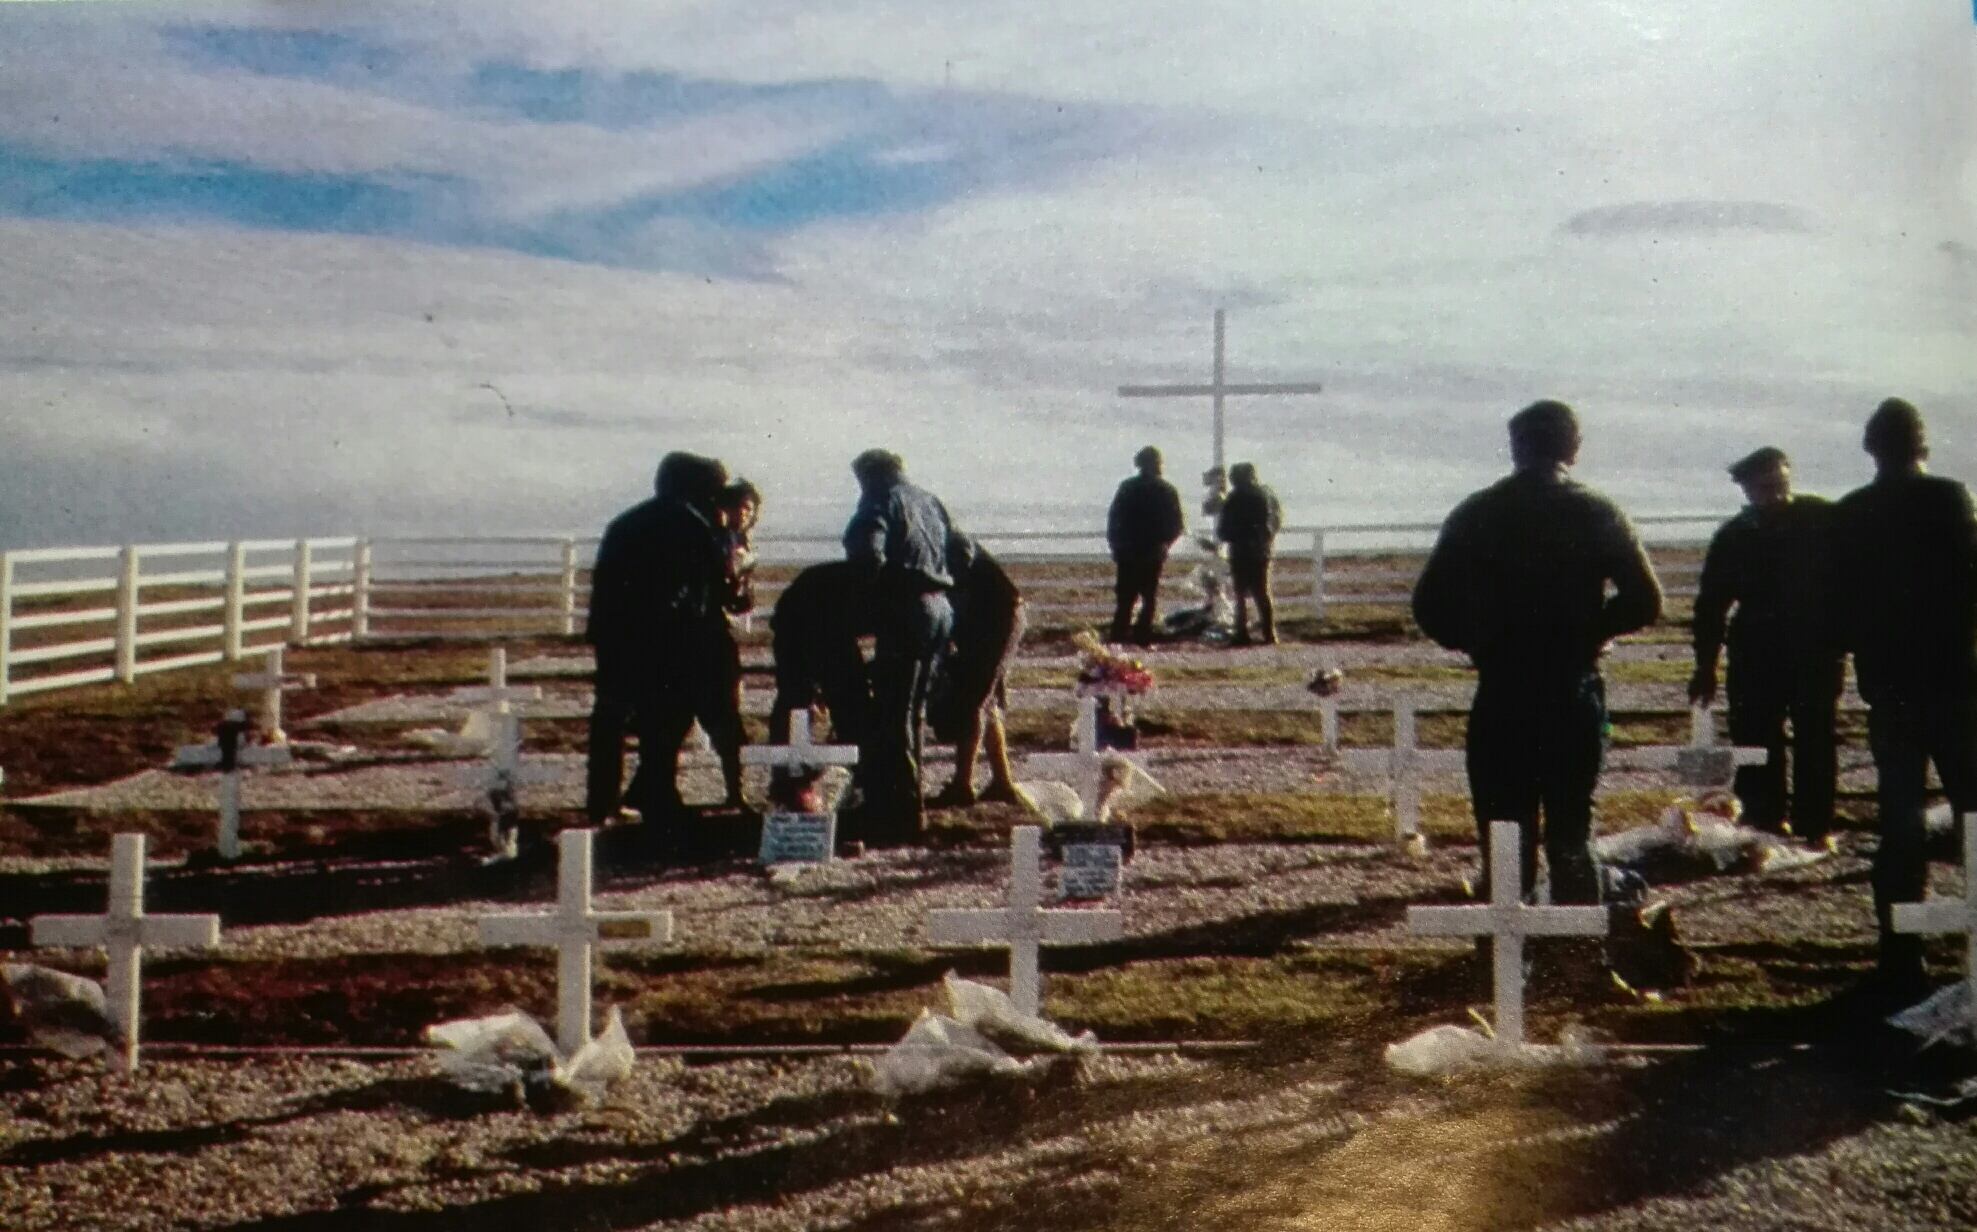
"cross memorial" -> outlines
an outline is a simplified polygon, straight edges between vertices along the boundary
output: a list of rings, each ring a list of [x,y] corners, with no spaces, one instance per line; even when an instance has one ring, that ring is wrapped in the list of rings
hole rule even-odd
[[[557,1043],[566,1058],[591,1039],[592,952],[595,947],[665,943],[672,939],[673,919],[671,911],[592,911],[591,906],[593,878],[592,830],[571,828],[559,834],[558,897],[555,911],[548,913],[481,917],[478,922],[481,943],[486,946],[551,946],[559,950]]]
[[[287,766],[293,759],[288,748],[281,744],[252,745],[244,741],[250,724],[243,709],[229,710],[217,728],[215,741],[202,745],[181,747],[176,751],[173,764],[177,766],[217,768],[221,775],[218,787],[218,852],[222,859],[232,861],[240,857],[241,771],[247,768]]]
[[[1097,697],[1085,694],[1077,699],[1077,715],[1072,728],[1072,747],[1068,753],[1031,753],[1025,760],[1025,767],[1033,772],[1065,774],[1079,794],[1085,821],[1098,822],[1101,792],[1107,759],[1114,758],[1132,761],[1125,753],[1115,750],[1100,750],[1098,746]]]
[[[283,727],[283,696],[285,692],[316,688],[317,679],[313,673],[285,673],[284,668],[285,649],[279,645],[268,649],[263,670],[258,673],[235,675],[232,679],[233,687],[245,690],[259,690],[262,694],[262,710],[261,729],[264,741],[272,745],[284,745],[289,741]]]
[[[488,685],[457,688],[451,694],[451,700],[475,707],[489,706],[494,714],[509,714],[512,710],[512,701],[540,701],[544,694],[540,686],[512,686],[508,684],[506,651],[504,647],[495,647],[490,651],[489,680]]]
[[[1123,915],[1115,910],[1051,909],[1042,908],[1041,840],[1038,826],[1017,826],[1011,832],[1011,876],[1005,909],[943,909],[929,913],[928,939],[936,945],[958,945],[1002,941],[1010,947],[1010,995],[1018,1012],[1037,1017],[1041,1003],[1040,945],[1087,943],[1117,939],[1123,932]]]
[[[1124,385],[1118,387],[1118,396],[1136,398],[1208,397],[1212,399],[1212,479],[1218,497],[1226,472],[1225,443],[1225,398],[1232,396],[1284,395],[1316,394],[1323,391],[1319,382],[1258,383],[1227,383],[1226,378],[1226,312],[1218,307],[1214,314],[1214,342],[1212,380],[1210,384]]]
[[[1698,705],[1691,708],[1691,732],[1689,742],[1681,747],[1646,747],[1633,750],[1641,764],[1650,768],[1675,770],[1679,781],[1685,786],[1708,787],[1728,785],[1737,767],[1763,764],[1769,756],[1762,747],[1717,745],[1715,738],[1713,715],[1707,707]]]
[[[485,708],[491,732],[487,763],[460,774],[457,780],[486,794],[489,817],[489,842],[496,859],[514,857],[518,851],[516,792],[521,785],[560,782],[564,776],[556,767],[524,767],[521,763],[521,719],[513,710],[513,702],[542,700],[543,690],[538,686],[511,686],[508,682],[506,648],[494,647],[490,652],[488,685],[456,688],[450,696],[453,701]]]
[[[1490,878],[1491,899],[1488,905],[1455,907],[1441,906],[1410,906],[1406,915],[1410,932],[1432,936],[1492,936],[1496,1040],[1513,1045],[1524,1043],[1524,982],[1523,943],[1530,936],[1605,936],[1609,926],[1605,908],[1597,906],[1535,906],[1522,902],[1520,827],[1514,821],[1491,822]]]
[[[1327,747],[1348,765],[1363,771],[1386,772],[1389,785],[1389,796],[1394,816],[1397,842],[1417,849],[1422,844],[1421,829],[1422,777],[1429,771],[1461,770],[1467,763],[1464,749],[1424,749],[1418,744],[1417,697],[1404,693],[1393,698],[1393,743],[1389,749],[1341,749],[1337,747],[1337,698],[1327,698],[1320,701]]]
[[[808,813],[771,810],[765,814],[758,860],[763,864],[791,862],[827,862],[835,857],[836,812]],[[781,745],[750,745],[741,750],[742,763],[801,773],[829,766],[854,766],[860,761],[857,746],[814,743],[810,728],[810,714],[806,708],[791,711],[788,742]]]
[[[219,944],[219,918],[215,915],[148,915],[142,907],[146,836],[138,832],[114,835],[107,911],[103,916],[43,915],[30,919],[31,941],[35,946],[102,947],[107,955],[106,1001],[121,1049],[121,1068],[126,1075],[134,1072],[138,1064],[142,951],[147,947],[212,948]]]
[[[1964,813],[1959,816],[1964,842],[1964,895],[1962,899],[1893,904],[1892,922],[1895,932],[1911,934],[1962,933],[1966,943],[1965,968],[1966,1001],[1973,1039],[1977,1039],[1977,814]]]

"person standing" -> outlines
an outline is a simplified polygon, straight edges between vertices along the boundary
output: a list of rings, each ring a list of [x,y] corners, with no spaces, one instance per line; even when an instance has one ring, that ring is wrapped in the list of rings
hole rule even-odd
[[[1261,643],[1271,645],[1277,644],[1270,576],[1274,541],[1282,522],[1281,507],[1272,489],[1258,482],[1254,464],[1246,462],[1235,465],[1230,472],[1231,489],[1217,518],[1217,538],[1228,546],[1229,567],[1235,605],[1235,631],[1232,645],[1249,645],[1247,609],[1250,600],[1256,605]]]
[[[1718,655],[1727,642],[1729,729],[1733,744],[1766,748],[1766,763],[1738,768],[1734,787],[1749,825],[1776,832],[1787,828],[1810,844],[1823,845],[1832,823],[1837,774],[1835,725],[1845,666],[1832,628],[1829,571],[1833,506],[1819,497],[1793,493],[1790,458],[1780,449],[1764,446],[1728,468],[1749,504],[1716,532],[1705,556],[1693,618],[1694,671],[1687,692],[1692,705],[1708,706],[1716,696]],[[1785,724],[1791,723],[1791,791],[1787,808]]]
[[[1953,807],[1960,812],[1977,807],[1977,543],[1977,519],[1964,484],[1925,473],[1929,452],[1923,418],[1913,405],[1892,397],[1881,404],[1866,423],[1862,446],[1875,460],[1875,479],[1841,499],[1836,508],[1839,568],[1847,586],[1840,610],[1842,647],[1853,654],[1860,690],[1869,707],[1869,742],[1876,770],[1879,841],[1872,874],[1879,939],[1879,964],[1870,988],[1890,1007],[1918,1000],[1926,990],[1921,937],[1892,931],[1892,906],[1923,898],[1927,877],[1924,812],[1927,767],[1932,761]]]
[[[1413,594],[1413,615],[1424,633],[1442,646],[1468,654],[1479,676],[1468,723],[1467,769],[1487,880],[1491,821],[1514,820],[1522,830],[1521,870],[1527,897],[1537,882],[1537,849],[1542,836],[1554,903],[1591,904],[1600,901],[1599,874],[1590,849],[1592,803],[1604,752],[1605,694],[1598,661],[1608,640],[1652,624],[1660,615],[1662,594],[1650,562],[1625,515],[1610,499],[1568,477],[1582,443],[1577,418],[1565,403],[1541,400],[1508,421],[1513,473],[1462,501],[1446,519]]]
[[[859,455],[851,465],[862,495],[842,539],[847,557],[869,594],[876,637],[870,673],[873,710],[857,773],[863,797],[851,820],[852,837],[877,845],[917,842],[924,830],[924,801],[920,770],[926,697],[937,662],[953,631],[953,611],[947,592],[954,585],[946,554],[952,523],[939,499],[905,479],[902,458],[889,451],[874,448]]]
[[[655,482],[655,496],[615,517],[603,533],[594,566],[585,635],[596,655],[595,697],[587,742],[586,814],[599,825],[618,814],[621,798],[655,822],[677,819],[685,810],[677,782],[677,751],[698,716],[721,756],[729,803],[740,802],[739,717],[720,696],[724,675],[714,664],[732,658],[732,636],[722,609],[727,561],[713,508],[727,475],[718,460],[676,451],[662,459]],[[639,734],[640,768],[621,797],[624,728],[629,721]]]
[[[1162,477],[1162,454],[1152,445],[1142,448],[1133,458],[1139,473],[1119,484],[1108,513],[1107,542],[1116,568],[1115,611],[1108,640],[1116,644],[1127,644],[1130,629],[1132,643],[1150,646],[1157,613],[1157,596],[1165,559],[1186,525],[1176,488]],[[1138,620],[1131,619],[1136,603]]]

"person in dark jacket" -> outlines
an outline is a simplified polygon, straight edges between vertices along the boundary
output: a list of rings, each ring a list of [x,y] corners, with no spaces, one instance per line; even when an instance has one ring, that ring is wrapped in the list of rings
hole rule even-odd
[[[1130,625],[1131,641],[1142,646],[1150,645],[1157,612],[1158,589],[1166,557],[1185,527],[1180,499],[1174,487],[1162,477],[1162,457],[1158,448],[1148,445],[1134,456],[1138,474],[1120,483],[1108,512],[1107,542],[1116,568],[1115,592],[1116,606],[1108,640],[1116,644],[1126,644]],[[1139,607],[1137,621],[1131,620],[1135,603]]]
[[[678,750],[697,717],[721,757],[728,803],[740,804],[740,721],[719,665],[733,659],[733,639],[722,607],[727,559],[715,522],[715,504],[727,475],[718,460],[676,451],[662,460],[655,483],[655,496],[617,516],[603,533],[593,571],[585,638],[594,647],[597,664],[594,703],[588,739],[586,813],[594,823],[608,821],[619,809],[624,727],[629,719],[638,733],[641,763],[623,799],[652,820],[676,819],[685,808],[676,784]]]
[[[1716,532],[1705,556],[1693,618],[1695,668],[1687,691],[1692,704],[1708,706],[1717,692],[1717,659],[1727,640],[1729,651],[1729,732],[1734,744],[1766,748],[1767,763],[1737,769],[1735,787],[1749,825],[1778,832],[1787,824],[1785,724],[1790,718],[1792,785],[1789,829],[1811,844],[1822,844],[1832,823],[1836,781],[1835,723],[1844,665],[1832,628],[1830,572],[1832,505],[1821,498],[1792,492],[1790,459],[1782,450],[1766,446],[1737,461],[1728,470],[1750,503]]]
[[[1231,489],[1217,518],[1217,538],[1227,545],[1236,621],[1233,645],[1249,645],[1247,606],[1253,600],[1257,610],[1261,642],[1272,645],[1277,644],[1270,576],[1274,539],[1281,527],[1281,509],[1273,490],[1257,481],[1255,465],[1243,462],[1230,469]]]
[[[1846,588],[1840,614],[1842,646],[1853,654],[1860,691],[1869,706],[1869,739],[1878,779],[1877,806],[1880,841],[1874,858],[1873,885],[1880,939],[1880,960],[1873,987],[1890,1006],[1918,999],[1926,989],[1920,937],[1892,931],[1892,905],[1923,898],[1927,872],[1924,815],[1927,765],[1932,761],[1954,809],[1977,809],[1977,550],[1977,521],[1968,489],[1957,481],[1926,474],[1927,445],[1924,421],[1912,404],[1888,398],[1867,421],[1862,445],[1875,461],[1874,481],[1844,497],[1837,505],[1838,567]]]
[[[843,537],[846,557],[869,592],[875,631],[874,657],[870,668],[873,708],[856,775],[863,802],[852,811],[847,835],[875,845],[917,842],[924,830],[924,802],[920,771],[925,702],[937,662],[952,633],[953,612],[947,593],[954,584],[946,556],[952,523],[939,499],[906,480],[899,455],[878,448],[859,455],[851,465],[862,495]]]
[[[1600,879],[1589,847],[1592,805],[1603,756],[1605,705],[1599,659],[1608,640],[1654,623],[1661,611],[1661,589],[1646,555],[1623,512],[1607,498],[1567,477],[1581,444],[1576,416],[1565,404],[1544,400],[1522,410],[1508,422],[1514,473],[1462,501],[1445,522],[1413,594],[1413,615],[1427,637],[1471,657],[1479,682],[1467,725],[1467,768],[1487,879],[1490,822],[1511,819],[1521,826],[1523,885],[1528,896],[1535,884],[1540,813],[1553,902],[1598,903]]]
[[[948,653],[942,658],[928,704],[928,723],[938,738],[955,744],[955,775],[931,803],[946,807],[968,807],[977,801],[1014,802],[1018,797],[1008,753],[1004,714],[1007,704],[1006,677],[1027,626],[1020,589],[987,549],[965,535],[955,534],[949,541],[949,564],[956,582],[950,597],[954,608],[954,627]],[[986,749],[990,778],[987,790],[979,796],[973,784],[977,758]]]

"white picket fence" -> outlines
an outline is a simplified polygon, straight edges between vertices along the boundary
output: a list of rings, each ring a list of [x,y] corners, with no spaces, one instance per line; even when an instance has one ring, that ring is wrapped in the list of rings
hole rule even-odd
[[[0,550],[0,706],[12,697],[243,658],[277,645],[314,645],[394,639],[577,633],[587,612],[587,572],[597,544],[595,536],[340,537]],[[1308,545],[1303,557],[1283,551],[1280,596],[1305,595],[1311,614],[1323,619],[1331,606],[1404,606],[1417,570],[1343,567],[1338,562],[1372,555],[1419,556],[1438,528],[1433,522],[1287,527],[1278,543]],[[981,539],[1000,559],[1013,564],[1072,563],[1102,566],[1107,560],[1102,535],[1083,532],[982,532]],[[1022,579],[1036,609],[1103,616],[1110,608],[1109,578],[1101,567],[1087,578],[1039,577]],[[832,558],[840,551],[836,536],[763,535],[757,546],[767,564],[796,564]],[[1642,532],[1659,548],[1695,548],[1722,514],[1641,517]],[[1665,582],[1694,575],[1694,561],[1662,561]],[[1185,571],[1192,549],[1185,539],[1168,572]],[[758,597],[769,605],[779,587],[765,582]],[[1694,594],[1692,583],[1670,584],[1670,595]],[[1049,592],[1084,592],[1058,601]]]

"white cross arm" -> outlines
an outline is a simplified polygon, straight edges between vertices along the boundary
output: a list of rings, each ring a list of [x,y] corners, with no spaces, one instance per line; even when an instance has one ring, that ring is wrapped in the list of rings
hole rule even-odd
[[[236,764],[242,768],[273,767],[290,765],[293,759],[290,749],[279,745],[244,745],[236,751]],[[208,743],[203,745],[183,746],[174,751],[173,765],[183,767],[218,767],[222,761],[218,744]]]
[[[1118,386],[1118,395],[1124,397],[1168,397],[1228,395],[1317,394],[1323,392],[1323,384],[1316,382],[1290,382],[1286,383],[1228,383],[1149,385],[1131,384]]]
[[[271,689],[287,691],[313,689],[318,686],[315,673],[285,673],[261,672],[263,673],[239,674],[232,677],[232,686],[245,690],[267,690]]]
[[[1973,912],[1970,906],[1960,901],[1933,901],[1912,903],[1897,903],[1893,905],[1892,920],[1895,931],[1910,934],[1935,934],[1968,932],[1977,927],[1977,912]]]
[[[1039,912],[1041,921],[1040,940],[1047,944],[1078,944],[1118,940],[1123,934],[1123,917],[1120,912],[1108,910],[1050,909]]]
[[[571,770],[559,764],[520,764],[508,769],[481,763],[456,770],[455,781],[464,785],[476,787],[492,787],[501,777],[514,786],[553,784],[582,781]]]
[[[746,765],[786,767],[850,766],[858,764],[859,758],[857,747],[848,745],[813,744],[808,746],[786,745],[751,745],[741,748],[741,761]]]
[[[456,688],[449,696],[449,701],[471,705],[523,701],[541,701],[545,695],[541,686],[526,686],[476,686]]]
[[[954,909],[932,911],[928,919],[928,940],[939,945],[964,945],[1021,941],[1034,941],[1046,944],[1078,944],[1115,940],[1123,935],[1123,914],[1107,910],[1048,909],[1031,912],[1011,912],[1006,909]]]
[[[1408,928],[1413,933],[1432,936],[1466,936],[1486,934],[1494,930],[1489,908],[1481,906],[1452,907],[1448,906],[1438,907],[1410,906],[1406,913]]]
[[[670,911],[652,912],[592,912],[583,924],[593,944],[613,946],[671,942],[675,919]],[[555,945],[569,936],[569,921],[556,913],[483,917],[479,921],[480,944],[490,947],[507,947]]]
[[[978,944],[1006,940],[1014,930],[1007,909],[944,909],[929,912],[927,928],[929,940],[939,945],[958,945]]]
[[[32,943],[37,946],[86,948],[100,946],[123,937],[145,947],[210,948],[219,945],[220,921],[217,915],[143,916],[127,920],[104,916],[44,915],[30,920]]]

